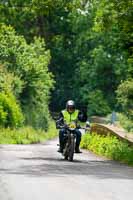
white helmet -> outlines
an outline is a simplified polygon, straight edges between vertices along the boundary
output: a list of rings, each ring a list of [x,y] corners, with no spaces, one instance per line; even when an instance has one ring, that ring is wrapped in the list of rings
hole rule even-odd
[[[66,109],[70,109],[69,108],[75,109],[75,102],[72,100],[68,100],[66,104]]]

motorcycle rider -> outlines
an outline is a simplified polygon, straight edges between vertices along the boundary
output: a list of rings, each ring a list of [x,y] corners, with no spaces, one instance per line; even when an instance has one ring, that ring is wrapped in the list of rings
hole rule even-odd
[[[68,124],[73,121],[79,122],[78,121],[82,122],[86,122],[86,120],[88,125],[89,125],[89,122],[87,120],[87,116],[86,113],[84,113],[75,108],[75,102],[72,100],[68,100],[66,104],[66,109],[62,110],[59,115],[59,120],[57,120],[56,125],[56,127],[60,129],[59,134],[59,142],[60,146],[58,152],[63,152],[64,143],[64,139],[66,131],[65,125]],[[81,153],[80,149],[79,148],[80,143],[81,139],[81,133],[79,129],[81,127],[77,127],[75,130],[76,136],[76,140],[75,153]],[[64,125],[63,127],[63,129],[61,125]]]

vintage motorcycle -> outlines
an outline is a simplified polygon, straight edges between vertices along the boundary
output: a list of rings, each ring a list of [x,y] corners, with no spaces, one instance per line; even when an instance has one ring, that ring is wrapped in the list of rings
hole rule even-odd
[[[61,123],[62,119],[58,120],[57,119],[56,123],[61,125],[59,125],[59,128],[65,128],[66,131],[64,137],[64,141],[63,152],[62,154],[66,160],[73,161],[75,149],[76,141],[76,136],[75,129],[79,128],[79,126],[76,121],[73,121],[69,124],[63,124]],[[86,127],[82,127],[82,130],[83,128],[86,132]]]
[[[63,140],[65,140],[64,143],[63,155],[66,160],[73,161],[75,148],[76,138],[75,130],[77,127],[76,128],[76,123],[73,122],[67,126],[66,129],[65,139]]]

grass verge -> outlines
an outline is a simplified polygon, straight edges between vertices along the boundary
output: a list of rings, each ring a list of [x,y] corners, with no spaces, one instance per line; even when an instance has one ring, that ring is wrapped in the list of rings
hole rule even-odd
[[[14,129],[6,128],[8,129],[2,128],[0,130],[0,144],[26,144],[39,143],[39,142],[47,140],[53,138],[57,136],[57,130],[56,130],[54,122],[51,122],[50,126],[47,132],[44,131],[40,129],[36,130],[34,128],[30,127],[25,127],[18,129]]]
[[[81,146],[82,148],[90,150],[99,155],[105,156],[111,159],[120,161],[122,162],[133,166],[133,147],[129,146],[127,142],[125,142],[121,141],[114,136],[109,136],[111,135],[105,136],[99,135],[95,133],[91,133],[93,134],[87,134],[83,135],[81,143]]]

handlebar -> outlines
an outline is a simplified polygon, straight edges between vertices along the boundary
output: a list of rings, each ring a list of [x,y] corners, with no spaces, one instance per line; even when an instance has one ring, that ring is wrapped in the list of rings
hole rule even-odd
[[[68,124],[64,124],[62,120],[64,119],[62,118],[60,118],[60,119],[56,121],[56,128],[59,129],[65,128],[66,129],[71,129],[71,126],[70,128]],[[76,124],[76,127],[75,128],[79,129],[90,130],[90,125],[88,121],[86,124],[88,126],[84,127],[80,127],[82,126]]]

